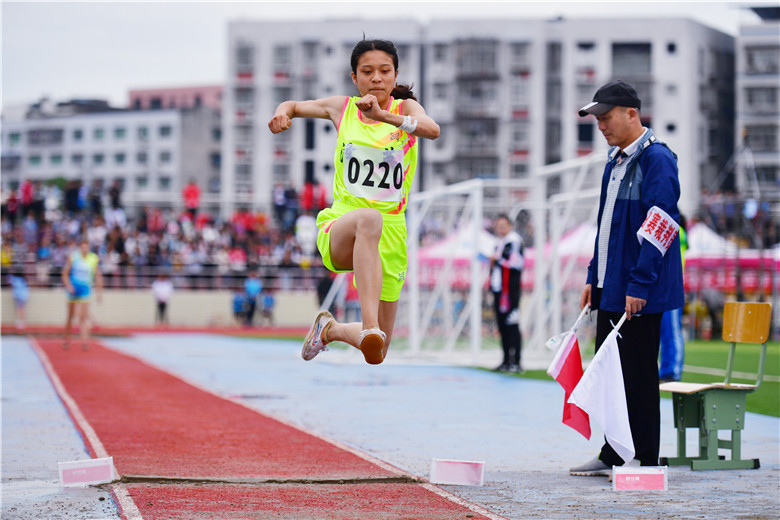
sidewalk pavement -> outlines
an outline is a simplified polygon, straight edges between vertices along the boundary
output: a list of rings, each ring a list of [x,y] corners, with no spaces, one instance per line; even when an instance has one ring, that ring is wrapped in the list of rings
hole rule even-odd
[[[301,361],[298,342],[285,340],[258,340],[199,334],[146,334],[128,338],[107,338],[104,343],[222,395],[238,398],[256,409],[362,451],[421,477],[428,477],[432,458],[485,461],[486,475],[483,487],[443,486],[447,491],[510,519],[541,518],[780,518],[780,419],[748,413],[743,439],[743,457],[761,458],[760,470],[694,472],[686,468],[670,468],[667,492],[613,492],[605,477],[569,477],[567,469],[594,456],[602,443],[602,433],[595,422],[590,442],[560,422],[563,391],[555,382],[525,379],[459,366],[447,366],[392,353],[379,367],[366,365],[356,350],[331,349],[310,362]],[[85,457],[84,447],[25,338],[2,338],[3,437],[3,518],[41,518],[34,513],[52,504],[76,513],[48,518],[120,518],[100,488],[60,489],[57,485],[57,462]],[[661,456],[675,454],[676,435],[672,424],[670,400],[662,400]],[[696,452],[696,434],[690,431],[688,452]]]

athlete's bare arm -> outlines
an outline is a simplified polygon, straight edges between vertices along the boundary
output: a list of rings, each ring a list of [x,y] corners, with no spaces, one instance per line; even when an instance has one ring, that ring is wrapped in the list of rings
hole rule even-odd
[[[332,97],[303,101],[285,101],[278,106],[272,119],[269,121],[268,126],[272,133],[277,134],[290,128],[292,119],[298,117],[330,119],[337,127],[346,98],[345,96],[332,96]]]

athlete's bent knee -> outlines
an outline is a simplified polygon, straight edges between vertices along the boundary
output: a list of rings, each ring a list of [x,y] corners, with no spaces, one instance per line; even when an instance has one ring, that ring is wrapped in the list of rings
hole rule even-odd
[[[359,236],[378,240],[381,235],[383,223],[382,215],[378,210],[368,209],[362,213],[357,223],[356,236]]]

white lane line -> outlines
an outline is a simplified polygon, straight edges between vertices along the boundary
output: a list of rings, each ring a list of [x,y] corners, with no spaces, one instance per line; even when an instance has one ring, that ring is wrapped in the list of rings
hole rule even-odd
[[[65,405],[77,426],[82,432],[92,450],[97,458],[104,458],[109,456],[103,444],[90,424],[86,419],[75,401],[65,388],[54,368],[48,356],[34,337],[27,337],[29,341],[39,358],[58,395]],[[141,514],[124,486],[120,484],[113,484],[112,490],[120,507],[122,516],[127,520],[143,520]],[[117,475],[115,468],[113,473]]]

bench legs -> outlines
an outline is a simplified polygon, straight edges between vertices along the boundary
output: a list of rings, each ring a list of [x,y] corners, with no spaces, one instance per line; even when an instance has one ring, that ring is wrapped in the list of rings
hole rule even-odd
[[[673,406],[675,425],[677,432],[677,457],[663,457],[660,464],[673,465],[689,465],[694,470],[727,469],[756,469],[760,467],[759,459],[741,459],[741,432],[744,427],[744,413],[746,392],[718,389],[714,389],[692,394],[673,394]],[[695,457],[686,456],[686,428],[699,428],[699,455]],[[721,431],[731,430],[731,440],[724,440],[719,438],[717,434]],[[719,454],[719,449],[729,449],[732,457],[728,460]]]

